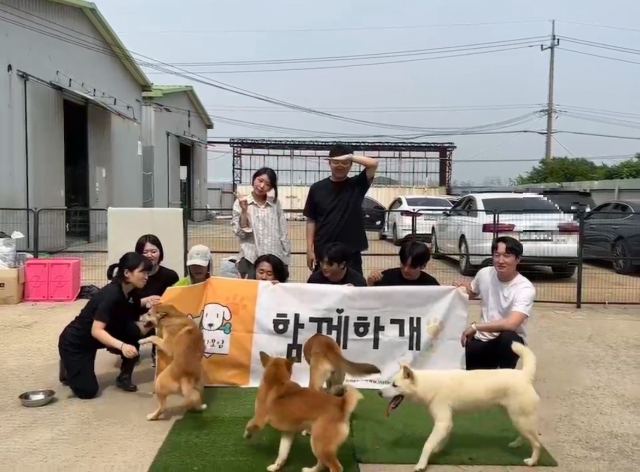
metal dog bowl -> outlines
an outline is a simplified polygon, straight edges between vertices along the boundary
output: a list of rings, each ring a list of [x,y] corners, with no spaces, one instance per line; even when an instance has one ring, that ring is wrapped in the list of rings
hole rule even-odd
[[[27,391],[20,395],[19,398],[23,406],[28,407],[38,407],[46,405],[50,403],[54,399],[55,395],[55,391],[48,389],[43,389],[41,390]]]

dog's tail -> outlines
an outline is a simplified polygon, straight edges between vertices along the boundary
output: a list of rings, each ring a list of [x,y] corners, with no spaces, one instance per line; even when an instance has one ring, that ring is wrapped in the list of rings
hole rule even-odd
[[[363,395],[355,388],[351,386],[344,386],[344,393],[341,399],[342,401],[342,409],[346,420],[348,420],[355,409],[359,401],[363,399]]]
[[[536,372],[536,358],[533,352],[527,347],[523,344],[518,342],[512,342],[512,349],[518,356],[522,358],[523,365],[522,370],[523,373],[529,382],[533,382],[534,377]]]
[[[358,377],[373,374],[377,374],[381,372],[379,368],[374,365],[366,363],[361,363],[353,362],[345,358],[339,353],[332,353],[329,357],[330,362],[335,365],[345,372],[353,376]]]

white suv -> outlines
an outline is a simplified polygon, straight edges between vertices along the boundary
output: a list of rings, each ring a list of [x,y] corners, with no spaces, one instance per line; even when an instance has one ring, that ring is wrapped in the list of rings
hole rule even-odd
[[[473,275],[478,268],[492,263],[491,247],[492,241],[498,236],[511,236],[522,242],[524,249],[522,264],[552,267],[553,275],[559,278],[571,278],[575,272],[578,254],[579,227],[572,215],[563,213],[558,206],[543,196],[536,194],[498,193],[468,194],[462,198],[449,210],[444,213],[444,217],[433,224],[431,239],[433,258],[445,256],[459,260],[460,272],[464,275]]]

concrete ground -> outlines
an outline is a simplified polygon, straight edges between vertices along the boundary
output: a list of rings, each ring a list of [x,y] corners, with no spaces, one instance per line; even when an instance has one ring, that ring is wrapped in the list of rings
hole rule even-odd
[[[146,422],[145,415],[156,407],[151,393],[153,375],[147,352],[134,377],[140,388],[138,393],[123,393],[112,386],[117,370],[117,359],[104,351],[99,352],[96,367],[103,390],[100,397],[92,401],[83,401],[70,397],[70,390],[57,382],[57,337],[63,327],[79,310],[84,302],[79,301],[69,304],[23,304],[15,306],[0,306],[0,352],[2,380],[0,386],[0,471],[64,471],[111,470],[146,471],[172,425],[172,421]],[[568,306],[538,305],[529,329],[529,341],[538,358],[538,371],[535,384],[542,398],[541,429],[543,441],[559,463],[558,471],[585,471],[620,472],[637,470],[640,457],[640,317],[637,307],[589,308],[577,311]],[[57,402],[42,408],[28,409],[21,406],[17,397],[25,390],[51,387],[57,391]],[[533,470],[529,468],[475,467],[433,467],[433,471],[486,471]],[[362,472],[401,472],[413,470],[413,466],[361,466]],[[477,316],[477,304],[470,311]],[[180,398],[173,398],[172,405],[177,405]],[[419,450],[411,460],[418,460]]]

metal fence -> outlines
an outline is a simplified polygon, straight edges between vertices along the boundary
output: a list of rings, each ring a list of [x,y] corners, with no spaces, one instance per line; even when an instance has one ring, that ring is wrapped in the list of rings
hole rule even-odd
[[[480,267],[491,264],[491,242],[497,235],[511,235],[522,241],[524,254],[520,271],[534,283],[537,291],[537,301],[574,304],[579,307],[583,304],[640,304],[640,279],[636,270],[640,264],[640,216],[615,213],[566,214],[533,212],[493,212],[470,209],[453,212],[443,209],[416,213],[405,211],[365,211],[365,222],[370,248],[362,255],[365,275],[372,270],[399,266],[398,246],[403,241],[413,239],[429,243],[433,257],[425,269],[443,285],[471,276]],[[35,257],[74,257],[82,260],[82,284],[102,286],[106,283],[107,253],[107,210],[74,208],[26,209],[0,208],[0,231],[10,234],[16,230],[25,235],[18,243],[18,251],[31,253]],[[189,218],[193,214],[215,215],[216,209],[185,209],[184,237],[186,250],[197,243],[210,247],[213,258],[214,275],[218,273],[222,259],[239,255],[239,240],[232,232],[229,218],[211,218],[196,223]],[[306,223],[301,210],[286,211],[292,254],[290,265],[291,281],[304,283],[309,275],[306,260]],[[131,241],[132,250],[136,241]]]

